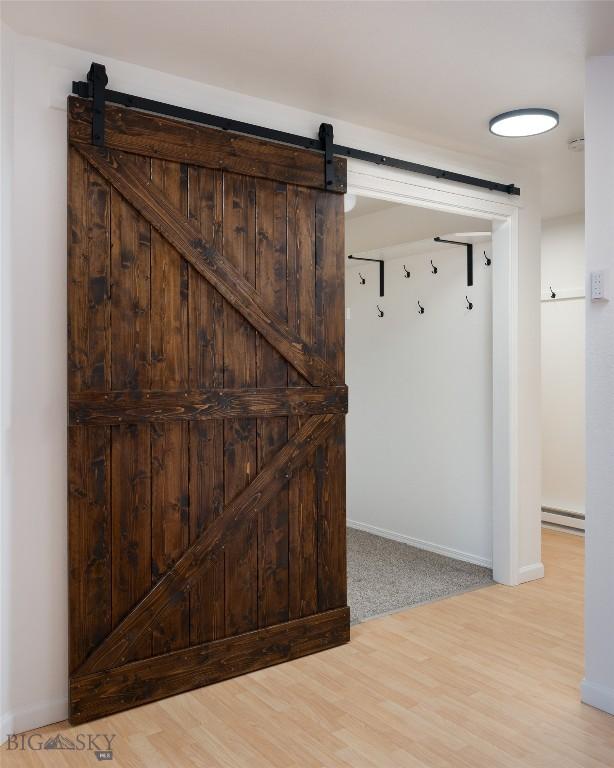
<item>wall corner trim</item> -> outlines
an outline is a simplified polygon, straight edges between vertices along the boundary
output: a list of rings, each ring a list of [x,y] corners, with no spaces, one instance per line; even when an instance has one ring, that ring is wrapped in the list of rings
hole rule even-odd
[[[534,580],[544,578],[544,566],[542,562],[538,562],[530,565],[519,567],[519,574],[518,583],[521,584]]]
[[[581,701],[586,704],[601,710],[609,714],[614,715],[614,688],[609,688],[598,683],[592,682],[584,678],[581,684]]]

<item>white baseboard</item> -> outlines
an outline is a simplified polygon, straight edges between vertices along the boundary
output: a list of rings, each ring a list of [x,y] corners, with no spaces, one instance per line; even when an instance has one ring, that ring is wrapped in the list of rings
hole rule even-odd
[[[0,719],[0,747],[4,744],[8,737],[13,731],[12,725],[13,723],[13,719],[11,714],[5,714]]]
[[[346,524],[350,527],[413,546],[417,548],[443,555],[455,559],[490,568],[492,567],[492,560],[444,546],[425,541],[365,523],[348,519]]]
[[[604,711],[609,714],[614,715],[614,689],[603,686],[597,683],[590,682],[584,679],[581,684],[581,699],[584,703]]]
[[[65,720],[68,716],[68,701],[66,697],[58,700],[45,702],[32,708],[6,713],[2,719],[0,735],[0,743],[4,743],[9,735],[20,733]]]
[[[544,566],[542,562],[538,562],[530,565],[519,567],[519,584],[525,583],[534,580],[544,578]]]

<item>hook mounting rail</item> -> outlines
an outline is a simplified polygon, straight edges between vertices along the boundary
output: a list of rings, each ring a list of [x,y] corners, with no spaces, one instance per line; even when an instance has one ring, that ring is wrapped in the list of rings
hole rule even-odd
[[[379,274],[380,290],[379,294],[381,298],[384,296],[384,259],[377,259],[348,255],[348,259],[365,261],[370,262],[379,263]]]
[[[435,237],[433,241],[444,243],[464,246],[466,248],[467,262],[467,286],[473,286],[473,244],[471,243],[445,239],[440,237]]]

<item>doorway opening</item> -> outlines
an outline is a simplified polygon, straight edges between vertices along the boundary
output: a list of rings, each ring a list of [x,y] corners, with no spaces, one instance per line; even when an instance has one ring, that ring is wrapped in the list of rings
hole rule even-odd
[[[487,219],[434,208],[351,194],[346,202],[346,380],[350,391],[347,437],[348,599],[354,623],[405,608],[493,584],[493,260],[492,223]]]

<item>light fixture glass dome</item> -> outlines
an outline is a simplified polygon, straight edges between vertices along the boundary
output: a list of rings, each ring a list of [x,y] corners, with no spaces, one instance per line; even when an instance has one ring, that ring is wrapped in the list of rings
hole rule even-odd
[[[547,132],[555,128],[559,122],[559,116],[557,112],[543,108],[528,108],[509,111],[496,116],[490,120],[489,129],[494,134],[506,137],[523,137],[536,135]]]
[[[347,213],[353,210],[356,205],[357,201],[356,195],[350,193],[346,193],[344,197],[344,212]]]

